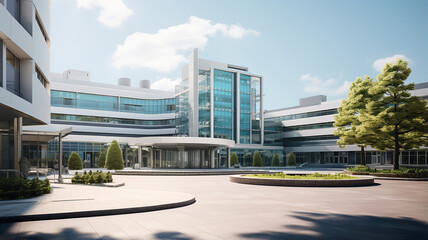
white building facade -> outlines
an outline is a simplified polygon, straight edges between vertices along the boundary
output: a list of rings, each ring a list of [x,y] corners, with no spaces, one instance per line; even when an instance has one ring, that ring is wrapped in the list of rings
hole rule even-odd
[[[49,38],[50,20],[50,0],[25,1],[13,0],[0,0],[0,124],[0,169],[19,169],[19,165],[22,154],[22,126],[49,124],[50,120],[49,78],[50,74],[50,42]]]

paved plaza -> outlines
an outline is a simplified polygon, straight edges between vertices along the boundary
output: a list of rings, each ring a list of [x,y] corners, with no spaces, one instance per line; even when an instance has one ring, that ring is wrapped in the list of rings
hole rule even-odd
[[[196,203],[184,207],[152,212],[108,216],[0,224],[0,239],[308,239],[428,239],[428,182],[408,181],[376,180],[378,185],[367,187],[329,188],[276,187],[239,184],[229,182],[229,176],[114,176],[115,181],[125,182],[125,187],[108,189],[110,197],[120,199],[119,195],[125,191],[135,194],[139,198],[145,197],[137,194],[151,191],[178,192],[195,196]]]

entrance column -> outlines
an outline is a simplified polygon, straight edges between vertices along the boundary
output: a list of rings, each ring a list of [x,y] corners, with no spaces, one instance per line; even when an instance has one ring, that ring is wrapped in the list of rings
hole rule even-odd
[[[184,146],[177,146],[178,152],[178,164],[179,168],[183,168],[187,167],[185,165],[185,158],[184,153],[185,155],[185,150]]]
[[[218,148],[210,148],[210,150],[209,155],[210,153],[211,168],[216,168],[215,163],[215,153],[217,149]]]
[[[138,160],[139,166],[141,169],[142,165],[142,147],[140,146],[138,146]]]
[[[63,182],[62,175],[62,135],[60,132],[58,141],[59,147],[59,165],[58,165],[59,167],[58,182],[61,183]]]
[[[228,146],[227,151],[227,168],[230,168],[230,149]]]
[[[153,152],[153,147],[149,147],[149,156],[150,160],[149,158],[150,166],[152,168],[154,168]]]
[[[14,120],[14,169],[20,171],[19,162],[21,160],[22,152],[22,117],[15,117]]]

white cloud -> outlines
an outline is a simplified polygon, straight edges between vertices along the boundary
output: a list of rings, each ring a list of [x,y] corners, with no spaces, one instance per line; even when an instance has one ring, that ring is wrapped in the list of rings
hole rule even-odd
[[[130,16],[132,15],[133,11],[124,4],[122,0],[77,0],[77,6],[80,8],[91,9],[96,8],[100,8],[100,12],[99,14],[98,21],[105,25],[109,27],[117,27],[121,26],[124,21]]]
[[[411,60],[404,55],[402,54],[397,54],[391,57],[387,57],[379,59],[378,59],[374,61],[372,66],[376,71],[381,72],[387,62],[392,62],[399,58],[400,58],[411,63]]]
[[[318,77],[313,76],[310,74],[305,74],[300,76],[300,81],[307,83],[304,89],[305,92],[312,93],[328,95],[339,95],[347,93],[348,89],[349,89],[350,83],[349,81],[340,82],[339,80],[332,78],[330,78],[326,80],[324,80]]]
[[[208,37],[214,36],[218,33],[222,33],[225,37],[229,37],[235,39],[240,39],[246,35],[257,35],[260,33],[251,29],[246,29],[239,25],[229,25],[217,23],[215,24],[210,21],[193,16],[191,16],[187,22],[183,24],[173,26],[158,30],[155,34],[140,32],[136,32],[128,36],[125,40],[123,44],[118,46],[113,56],[113,66],[117,68],[128,67],[133,69],[144,68],[155,70],[161,72],[168,72],[174,70],[182,63],[186,61],[186,57],[183,54],[194,48],[203,48],[207,45]]]
[[[171,80],[170,78],[163,78],[159,80],[150,85],[152,89],[154,89],[174,92],[175,90],[175,86],[179,84],[181,81],[180,77],[175,80]]]

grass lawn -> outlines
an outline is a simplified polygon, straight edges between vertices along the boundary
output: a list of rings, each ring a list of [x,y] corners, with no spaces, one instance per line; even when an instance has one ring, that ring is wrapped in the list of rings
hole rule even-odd
[[[285,179],[300,179],[327,180],[331,180],[350,179],[356,179],[357,177],[341,174],[319,174],[319,173],[303,175],[288,175],[284,173],[272,173],[270,174],[258,174],[244,175],[244,177],[251,177],[264,178]]]

